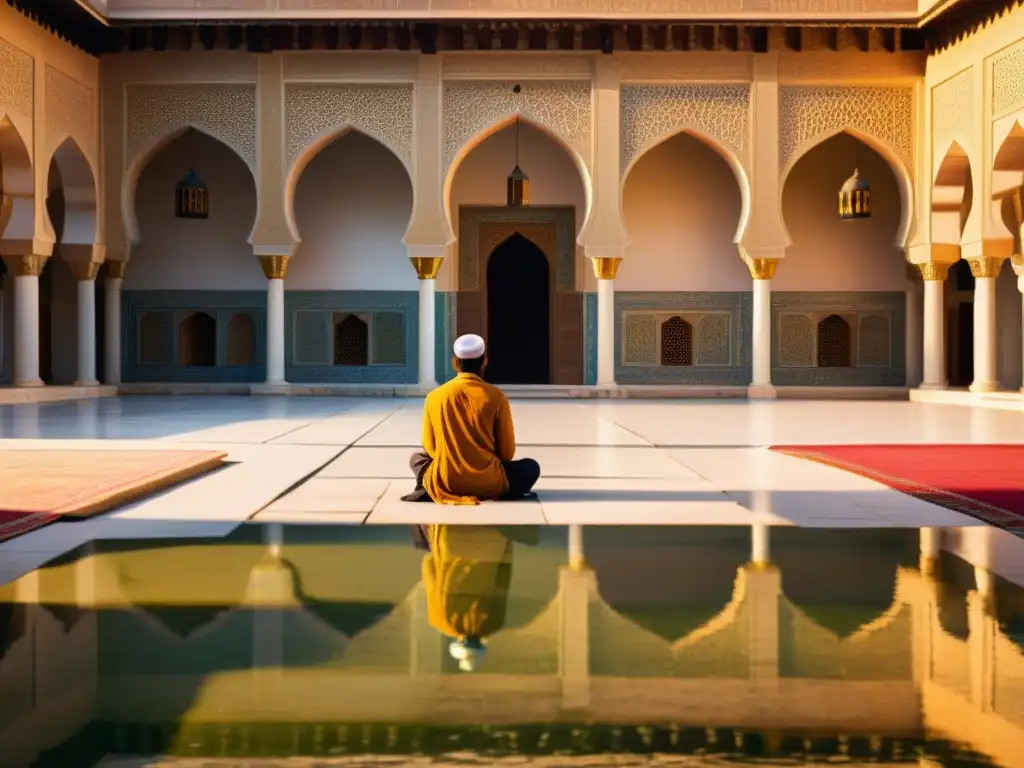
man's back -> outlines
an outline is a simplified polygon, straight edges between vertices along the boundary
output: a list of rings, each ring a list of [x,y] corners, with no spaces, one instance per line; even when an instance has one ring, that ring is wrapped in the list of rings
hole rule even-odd
[[[426,399],[423,424],[423,447],[432,460],[423,478],[423,485],[432,499],[438,502],[453,504],[472,504],[481,499],[496,499],[508,491],[508,483],[502,461],[511,461],[515,452],[515,436],[508,400],[500,390],[474,374],[459,373],[457,377],[431,392]]]

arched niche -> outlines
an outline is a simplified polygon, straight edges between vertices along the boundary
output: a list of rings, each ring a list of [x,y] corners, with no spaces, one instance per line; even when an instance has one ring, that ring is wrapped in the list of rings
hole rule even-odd
[[[138,171],[135,184],[125,181],[125,189],[133,190],[125,221],[135,220],[130,268],[125,277],[125,290],[266,290],[266,280],[248,240],[256,214],[257,196],[255,181],[247,163],[226,144],[197,129],[187,131],[183,129],[161,145]],[[209,191],[209,219],[179,219],[174,216],[175,187],[192,167]]]
[[[217,326],[215,318],[206,312],[195,312],[183,318],[179,326],[179,338],[178,363],[180,367],[213,367],[217,365]]]
[[[34,175],[31,157],[28,146],[19,130],[7,115],[0,118],[0,193],[0,239],[9,241],[16,240],[32,240],[34,236]]]
[[[1024,229],[1024,204],[1021,199],[1024,194],[1024,126],[1021,117],[1013,120],[1006,130],[1000,142],[997,137],[996,149],[993,161],[992,184],[992,194],[999,208],[999,217],[1014,238],[1013,253],[1022,254],[1022,229]]]
[[[913,218],[913,184],[910,172],[904,161],[890,144],[870,134],[850,127],[841,129],[816,136],[803,144],[784,168],[780,176],[779,188],[783,198],[781,205],[785,206],[785,192],[790,174],[812,152],[817,152],[820,146],[843,136],[853,138],[883,160],[888,167],[889,175],[895,180],[899,204],[898,209],[900,213],[892,242],[895,247],[902,249],[908,241]],[[851,167],[844,177],[844,181],[855,170]],[[872,204],[874,212],[874,186],[872,186]],[[837,168],[836,173],[842,173]],[[834,192],[838,193],[838,186]]]
[[[400,158],[382,142],[355,129],[345,129],[320,143],[302,155],[293,167],[287,186],[286,205],[299,246],[288,273],[288,288],[311,290],[343,289],[350,290],[416,290],[417,278],[407,258],[407,250],[402,240],[412,214],[413,188],[408,172]]]
[[[782,192],[782,215],[792,243],[787,249],[785,263],[773,280],[773,288],[786,291],[903,291],[906,287],[906,268],[901,248],[896,246],[908,221],[899,180],[888,160],[853,134],[842,132],[831,136],[800,157],[785,176]],[[856,169],[870,186],[872,198],[871,218],[848,221],[840,218],[838,210],[838,194],[841,187]]]
[[[74,139],[68,136],[55,150],[50,161],[51,188],[56,184],[59,188],[62,207],[59,231],[51,213],[53,206],[47,205],[47,215],[52,231],[58,243],[70,245],[91,245],[95,243],[97,224],[97,194],[96,175],[88,158]],[[52,191],[48,198],[54,197]]]
[[[973,198],[973,177],[969,157],[959,143],[951,141],[936,168],[932,184],[931,207],[931,234],[932,242],[959,245],[964,228],[971,211]]]
[[[506,196],[505,180],[515,165],[515,139],[518,120],[520,143],[520,166],[530,179],[531,205],[574,205],[577,209],[577,234],[585,226],[589,217],[593,195],[590,174],[584,158],[563,138],[539,122],[519,113],[513,113],[476,133],[458,149],[445,173],[443,189],[444,211],[452,231],[458,233],[458,204],[504,205]],[[480,165],[485,156],[494,167],[489,169],[494,175],[499,193],[480,193],[488,199],[474,202],[464,200],[456,182],[467,175],[463,168],[468,159],[472,165]],[[572,164],[580,192],[571,196],[575,199],[570,202],[565,194],[560,194],[557,178],[566,176],[566,158]],[[541,166],[540,158],[556,158],[553,147],[558,147],[564,157],[554,161],[553,167]]]
[[[734,155],[716,142],[686,129],[665,137],[634,158],[626,169],[621,190],[621,209],[631,241],[626,251],[627,269],[621,270],[616,282],[617,290],[703,290],[716,291],[745,290],[749,284],[749,272],[739,257],[736,245],[746,226],[749,210],[749,187],[745,173]]]

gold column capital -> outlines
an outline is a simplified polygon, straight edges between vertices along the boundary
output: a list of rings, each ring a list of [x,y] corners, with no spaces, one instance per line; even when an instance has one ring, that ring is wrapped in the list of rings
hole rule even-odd
[[[50,256],[28,254],[28,255],[1,256],[9,272],[16,277],[40,276]]]
[[[948,263],[936,262],[926,262],[915,265],[919,270],[924,281],[936,281],[941,282],[946,280],[950,266]]]
[[[106,267],[106,276],[111,279],[124,279],[127,265],[127,261],[119,260],[109,260],[104,262]]]
[[[758,258],[751,258],[747,260],[747,266],[752,278],[756,280],[770,280],[774,278],[780,259]]]
[[[436,279],[443,261],[443,257],[413,256],[409,258],[416,271],[419,280],[432,280]]]
[[[622,261],[622,257],[591,257],[595,277],[600,280],[613,280],[617,277],[617,272]]]
[[[971,273],[975,278],[994,278],[998,276],[1005,258],[1001,257],[979,257],[975,258],[967,259],[970,267]]]
[[[90,281],[95,280],[98,275],[102,262],[88,261],[76,261],[68,262],[69,266],[76,281]]]
[[[261,266],[268,280],[284,280],[286,275],[290,259],[290,256],[280,255],[267,255],[258,257]]]

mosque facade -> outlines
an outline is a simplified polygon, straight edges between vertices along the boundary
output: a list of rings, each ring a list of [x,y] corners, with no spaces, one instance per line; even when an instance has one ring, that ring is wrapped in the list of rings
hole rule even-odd
[[[826,390],[1022,390],[1022,185],[1024,181],[1024,5],[1019,1],[843,0],[827,3],[678,0],[597,5],[565,0],[528,8],[522,3],[379,4],[370,2],[269,3],[126,0],[46,6],[13,0],[0,5],[0,157],[2,161],[0,381],[11,385],[230,385],[265,393],[335,385],[414,389],[449,379],[451,341],[462,332],[484,335],[500,383],[605,389],[650,386],[759,397]]]

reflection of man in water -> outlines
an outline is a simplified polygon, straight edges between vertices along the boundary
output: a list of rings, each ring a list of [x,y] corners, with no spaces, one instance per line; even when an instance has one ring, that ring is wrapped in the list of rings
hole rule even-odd
[[[491,526],[429,525],[422,528],[430,554],[425,555],[422,566],[422,576],[427,598],[429,624],[435,629],[453,639],[449,646],[449,652],[463,671],[473,671],[486,651],[484,639],[501,629],[504,624],[511,578],[513,543],[505,534]]]
[[[516,444],[510,405],[504,393],[481,378],[486,365],[485,343],[481,337],[471,334],[459,337],[454,344],[456,378],[432,391],[426,398],[423,422],[423,451],[413,454],[409,465],[417,480],[417,488],[403,499],[407,501],[433,501],[438,503],[467,505],[478,504],[480,500],[522,498],[530,493],[540,474],[540,466],[532,459],[513,460]]]

